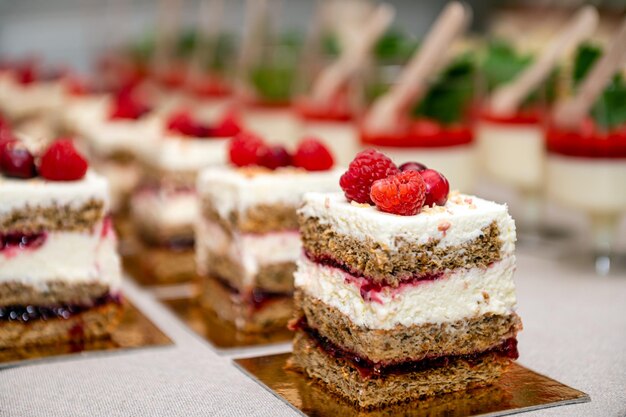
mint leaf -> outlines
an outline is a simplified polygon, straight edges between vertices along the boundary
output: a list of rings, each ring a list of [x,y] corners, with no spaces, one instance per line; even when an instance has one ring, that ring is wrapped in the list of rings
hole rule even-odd
[[[532,61],[531,55],[524,55],[518,54],[510,44],[501,40],[494,40],[488,46],[486,56],[482,64],[482,69],[485,79],[488,91],[493,91],[493,89],[512,80],[520,74]]]
[[[589,43],[583,43],[578,48],[574,60],[572,78],[573,76],[574,85],[578,85],[580,81],[582,81],[590,70],[595,62],[599,59],[602,54],[602,52],[600,48]]]
[[[443,72],[434,83],[421,101],[413,108],[412,115],[414,118],[423,117],[434,120],[446,125],[462,121],[464,117],[470,109],[475,92],[475,82],[476,66],[472,54],[465,54],[455,59]]]

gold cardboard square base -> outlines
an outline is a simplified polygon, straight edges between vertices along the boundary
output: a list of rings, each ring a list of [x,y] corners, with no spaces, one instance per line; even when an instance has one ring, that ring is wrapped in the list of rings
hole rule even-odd
[[[222,320],[212,311],[202,308],[197,298],[188,298],[184,299],[177,299],[163,300],[162,302],[167,306],[196,333],[208,341],[215,347],[219,349],[228,349],[242,347],[248,347],[280,343],[290,341],[293,337],[293,333],[286,328],[275,331],[264,333],[247,333],[239,331],[235,326]]]
[[[29,364],[32,362],[50,359],[56,359],[73,355],[89,355],[93,353],[105,351],[114,351],[138,348],[170,345],[174,343],[127,299],[125,302],[123,315],[120,323],[110,337],[81,343],[72,343],[52,345],[30,346],[17,349],[0,349],[0,368]]]
[[[591,401],[588,395],[528,369],[518,364],[513,364],[497,383],[490,387],[447,395],[372,411],[361,410],[345,402],[341,399],[327,392],[320,386],[302,374],[285,369],[286,362],[291,353],[281,354],[234,360],[237,366],[276,395],[304,414],[311,417],[337,416],[348,417],[369,417],[388,416],[419,417],[423,416],[439,417],[499,416],[556,406]]]

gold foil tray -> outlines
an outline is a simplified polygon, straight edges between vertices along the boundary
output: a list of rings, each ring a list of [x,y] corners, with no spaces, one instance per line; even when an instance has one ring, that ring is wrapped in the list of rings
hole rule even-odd
[[[124,306],[124,312],[120,323],[110,337],[81,343],[73,343],[49,345],[32,346],[16,349],[0,349],[0,368],[9,367],[28,364],[32,362],[77,356],[84,356],[99,352],[120,351],[130,349],[170,345],[174,343],[140,311],[126,299]]]
[[[291,353],[280,354],[234,360],[238,367],[304,415],[312,417],[372,417],[387,416],[420,417],[424,416],[433,417],[500,416],[544,408],[590,401],[590,397],[586,394],[526,368],[518,364],[512,365],[504,376],[494,385],[490,387],[452,394],[372,411],[363,411],[327,392],[319,385],[313,382],[302,374],[285,369],[286,362]]]
[[[208,341],[217,349],[227,349],[274,344],[290,341],[293,337],[293,333],[287,329],[283,329],[266,333],[247,333],[239,331],[231,324],[220,319],[213,311],[202,308],[197,298],[182,298],[178,299],[161,300],[167,306],[184,322],[195,332]]]

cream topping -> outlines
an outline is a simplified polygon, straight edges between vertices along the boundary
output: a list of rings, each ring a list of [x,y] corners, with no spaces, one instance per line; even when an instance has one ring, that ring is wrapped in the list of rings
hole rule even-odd
[[[31,179],[14,179],[0,176],[0,213],[6,213],[16,209],[24,209],[28,207],[46,207],[60,205],[68,205],[72,207],[79,207],[90,200],[103,201],[107,212],[109,206],[108,185],[106,179],[89,170],[83,179],[76,181],[49,181],[39,177]]]
[[[304,203],[299,212],[305,216],[318,218],[321,223],[331,225],[338,233],[362,240],[371,239],[388,248],[395,248],[398,239],[423,245],[433,239],[439,240],[438,247],[457,246],[476,238],[481,235],[483,229],[495,221],[499,228],[503,254],[513,253],[516,238],[514,221],[508,213],[506,206],[468,195],[452,193],[445,206],[429,208],[423,208],[419,214],[412,216],[402,216],[382,212],[374,206],[352,203],[348,202],[343,193],[307,193],[304,197]]]
[[[243,213],[250,207],[263,204],[277,204],[281,203],[296,207],[300,205],[302,197],[306,192],[313,191],[326,192],[339,190],[339,178],[345,169],[337,168],[328,171],[310,172],[294,168],[283,168],[273,171],[262,169],[250,170],[225,167],[205,169],[200,175],[198,181],[198,191],[201,196],[210,199],[213,205],[222,217],[227,218],[232,211]]]

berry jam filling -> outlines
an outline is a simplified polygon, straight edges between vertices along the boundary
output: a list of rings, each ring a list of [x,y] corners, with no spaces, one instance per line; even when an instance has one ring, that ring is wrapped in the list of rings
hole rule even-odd
[[[242,295],[237,288],[232,287],[228,281],[219,277],[214,278],[223,286],[228,289],[230,293],[241,297],[244,303],[252,306],[253,310],[259,310],[273,301],[283,299],[286,297],[291,297],[293,293],[282,293],[265,291],[255,287],[248,295]]]
[[[95,299],[89,304],[67,304],[48,306],[18,305],[0,306],[0,322],[17,322],[26,323],[38,320],[67,319],[73,316],[84,312],[90,309],[102,306],[110,303],[121,304],[122,300],[119,294],[115,295],[108,293],[105,295]]]
[[[554,126],[549,126],[546,132],[547,152],[568,156],[592,158],[612,158],[617,159],[626,158],[626,127],[605,131],[599,128],[589,119],[583,122],[578,130],[567,130],[559,129]]]
[[[452,360],[462,360],[467,362],[472,366],[488,355],[493,354],[511,359],[517,359],[519,355],[517,348],[517,340],[513,338],[508,339],[499,345],[488,350],[469,354],[434,357],[427,357],[418,361],[410,360],[398,362],[374,362],[355,353],[344,349],[336,345],[309,326],[305,317],[301,317],[298,321],[290,325],[291,331],[300,330],[306,333],[323,352],[336,359],[347,361],[358,370],[362,378],[383,378],[388,376],[407,373],[448,366]]]
[[[342,263],[329,255],[316,256],[305,250],[305,256],[311,261],[321,265],[338,269],[347,274],[346,283],[358,286],[360,294],[364,301],[383,303],[379,296],[382,292],[395,291],[400,291],[404,288],[414,286],[424,282],[437,280],[444,277],[444,272],[431,273],[427,273],[409,277],[402,279],[399,287],[394,288],[387,284],[373,282],[372,278],[366,276],[359,271],[355,270],[349,266]]]
[[[0,252],[4,251],[23,250],[28,249],[33,250],[42,246],[45,242],[47,238],[47,234],[42,232],[43,233],[16,233],[0,234]]]
[[[472,143],[474,138],[472,127],[468,124],[444,125],[432,120],[426,119],[417,119],[399,123],[396,132],[386,133],[374,133],[368,132],[362,125],[360,128],[361,140],[362,144],[386,147],[419,148],[434,148],[466,145]]]

